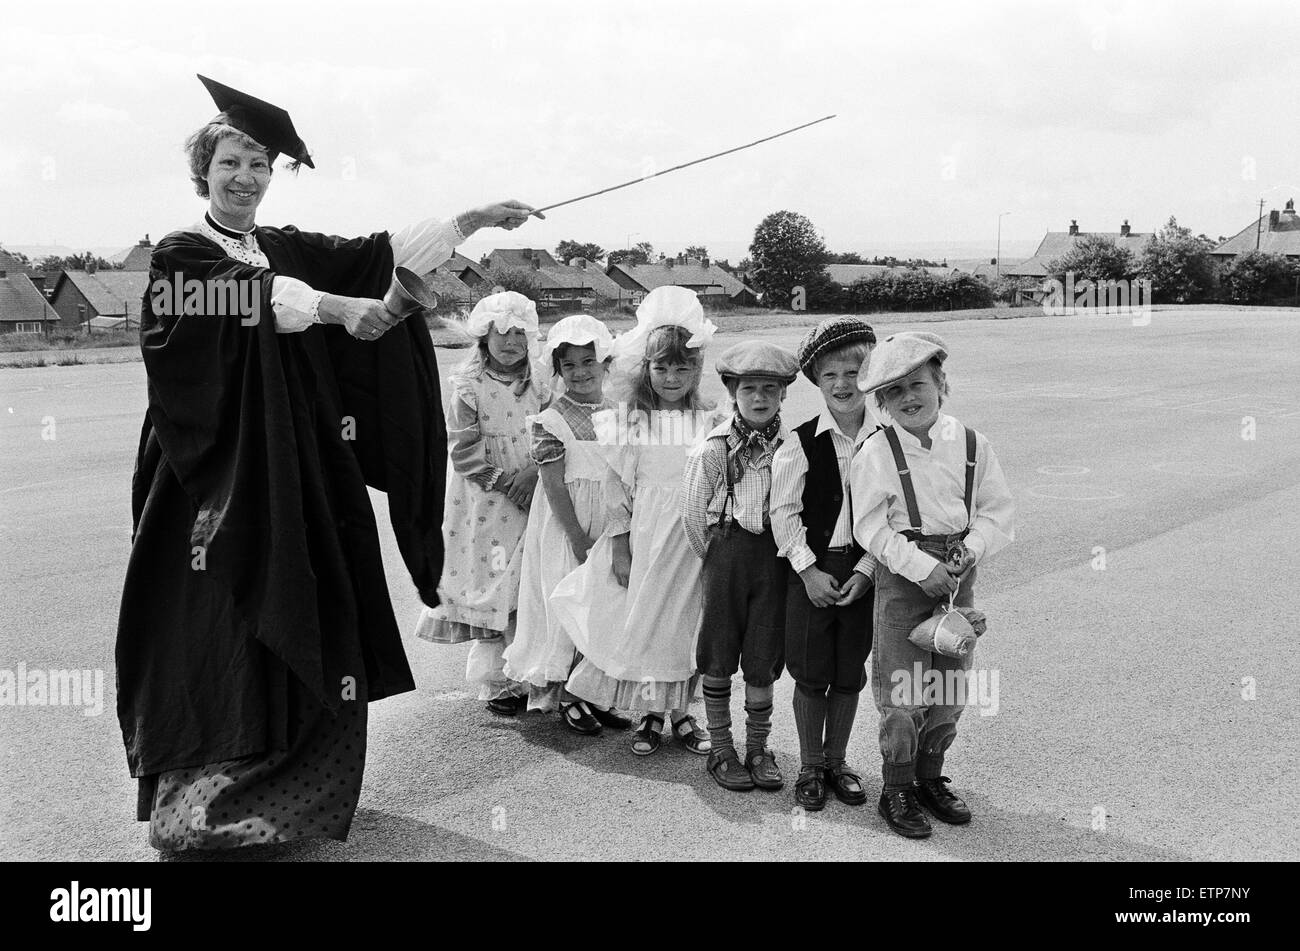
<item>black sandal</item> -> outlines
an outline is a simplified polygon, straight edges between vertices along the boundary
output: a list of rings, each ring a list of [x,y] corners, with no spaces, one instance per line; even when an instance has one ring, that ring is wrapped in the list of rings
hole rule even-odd
[[[632,751],[637,756],[648,756],[658,751],[662,743],[662,735],[661,731],[664,724],[664,718],[658,714],[647,714],[643,718],[633,736]]]
[[[611,729],[622,730],[629,729],[633,723],[628,719],[618,714],[612,709],[602,709],[592,706],[590,709],[595,719],[603,726]]]
[[[699,729],[696,719],[690,715],[686,715],[672,723],[672,731],[676,737],[690,752],[701,755],[706,755],[712,750],[711,739],[707,733]]]

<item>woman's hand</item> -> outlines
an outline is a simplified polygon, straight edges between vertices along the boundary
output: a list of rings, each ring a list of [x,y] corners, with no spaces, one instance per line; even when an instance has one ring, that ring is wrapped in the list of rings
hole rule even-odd
[[[466,236],[482,227],[497,227],[507,230],[512,230],[525,223],[534,210],[534,206],[513,199],[483,206],[464,213],[458,219],[461,230]],[[540,219],[546,217],[539,212],[537,215]]]
[[[357,298],[326,294],[321,299],[318,310],[322,323],[342,325],[355,339],[373,343],[402,319],[390,313],[379,299]]]
[[[612,543],[612,569],[616,580],[624,589],[629,586],[632,557],[630,547],[630,533],[624,533],[613,537]]]

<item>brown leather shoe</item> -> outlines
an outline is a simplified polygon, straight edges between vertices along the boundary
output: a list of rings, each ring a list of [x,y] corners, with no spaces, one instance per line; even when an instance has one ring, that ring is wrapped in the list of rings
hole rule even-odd
[[[755,787],[755,783],[749,772],[741,763],[734,748],[727,747],[710,752],[706,764],[707,771],[722,788],[734,791],[749,791]]]
[[[882,791],[877,810],[894,832],[908,838],[924,838],[931,835],[932,827],[918,804],[915,786],[891,792]]]
[[[746,757],[745,764],[756,786],[761,789],[773,791],[783,788],[784,782],[782,775],[775,762],[774,754],[767,749],[749,751]]]
[[[933,779],[916,780],[916,792],[919,803],[937,818],[949,824],[965,824],[971,820],[972,814],[966,803],[948,790],[945,785],[952,781],[944,775]]]

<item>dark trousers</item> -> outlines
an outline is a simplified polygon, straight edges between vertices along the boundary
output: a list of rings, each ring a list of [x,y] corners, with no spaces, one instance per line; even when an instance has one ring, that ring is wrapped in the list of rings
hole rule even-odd
[[[729,532],[715,526],[710,529],[711,540],[703,565],[703,614],[697,646],[697,668],[706,676],[729,677],[742,670],[745,683],[757,687],[773,685],[783,669],[784,630],[786,611],[786,563],[778,557],[776,545],[770,529],[757,536],[733,524]]]
[[[873,588],[853,603],[843,607],[816,608],[808,598],[802,581],[797,573],[790,570],[786,606],[785,654],[787,668],[798,684],[823,693],[829,687],[844,693],[859,693],[867,683],[865,664],[871,648],[873,621]],[[856,559],[851,553],[828,552],[818,560],[817,567],[832,576],[839,585],[852,576]]]

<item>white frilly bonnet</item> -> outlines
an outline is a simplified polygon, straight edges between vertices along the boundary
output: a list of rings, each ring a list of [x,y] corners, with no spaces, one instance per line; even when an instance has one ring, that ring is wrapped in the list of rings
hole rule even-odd
[[[717,331],[717,327],[705,317],[702,305],[697,294],[687,288],[678,286],[662,286],[649,292],[638,307],[636,327],[619,337],[615,345],[614,371],[617,375],[629,377],[636,373],[651,334],[660,327],[680,326],[690,334],[685,346],[694,349],[706,346]]]
[[[549,371],[553,363],[552,357],[556,348],[563,344],[569,344],[582,346],[593,345],[597,359],[602,361],[611,355],[614,345],[614,338],[606,325],[595,317],[583,314],[576,314],[563,318],[551,327],[546,336],[543,357]]]

